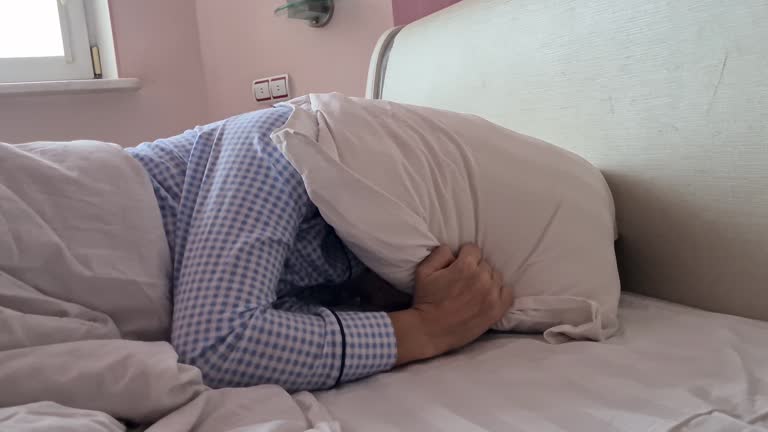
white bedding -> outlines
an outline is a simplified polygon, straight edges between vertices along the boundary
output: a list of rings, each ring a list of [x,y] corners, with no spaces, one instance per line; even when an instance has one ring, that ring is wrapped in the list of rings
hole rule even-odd
[[[709,313],[629,294],[623,294],[620,311],[622,331],[606,343],[583,342],[549,345],[538,337],[493,335],[453,355],[408,367],[316,395],[340,423],[344,432],[409,431],[611,431],[768,431],[768,323]]]
[[[150,203],[139,200],[150,192],[126,183],[112,191],[109,181],[86,181],[112,167],[112,178],[122,171],[128,182],[136,176],[132,161],[114,147],[84,142],[76,146],[87,159],[66,157],[74,148],[51,143],[26,147],[35,153],[0,144],[0,244],[14,246],[0,249],[0,430],[32,430],[48,423],[83,431],[121,430],[110,417],[142,424],[156,423],[150,431],[250,432],[321,431],[343,431],[608,431],[768,431],[768,323],[709,313],[625,293],[620,309],[621,331],[606,343],[576,342],[550,346],[541,337],[492,335],[457,353],[316,394],[319,403],[308,393],[290,395],[276,386],[213,390],[204,386],[198,369],[177,363],[177,357],[169,343],[124,340],[165,334],[164,300],[158,295],[140,296],[144,288],[114,293],[115,285],[108,283],[81,284],[82,273],[111,271],[127,281],[125,260],[110,261],[99,251],[108,250],[110,237],[77,235],[77,226],[106,202],[131,203],[118,224],[103,222],[117,236],[127,221],[153,220],[142,209],[157,210]],[[72,190],[89,196],[91,205],[56,207],[53,192]],[[135,249],[121,247],[122,254],[148,260],[141,252],[154,242],[135,240]],[[26,187],[18,163],[26,163],[25,174],[58,175],[43,183],[40,178],[30,178],[28,183],[49,188]],[[45,265],[23,266],[29,256],[44,260]],[[163,280],[164,266],[157,264],[154,280]],[[62,168],[57,171],[42,169],[55,162]],[[101,164],[87,163],[98,156]],[[60,240],[73,232],[71,241]]]

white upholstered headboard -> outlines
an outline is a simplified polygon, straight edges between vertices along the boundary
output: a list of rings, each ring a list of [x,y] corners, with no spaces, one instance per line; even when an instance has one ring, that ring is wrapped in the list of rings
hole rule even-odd
[[[368,88],[369,97],[478,114],[498,124],[551,142],[584,156],[604,172],[616,199],[620,239],[617,246],[624,289],[721,312],[768,320],[768,2],[764,0],[465,0],[445,10],[383,35],[372,57]]]

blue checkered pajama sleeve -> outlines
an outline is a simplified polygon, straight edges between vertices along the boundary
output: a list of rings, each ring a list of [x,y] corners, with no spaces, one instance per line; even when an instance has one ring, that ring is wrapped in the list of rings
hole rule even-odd
[[[152,182],[173,256],[173,315],[172,342],[183,362],[200,367],[206,383],[214,387],[233,387],[272,383],[294,390],[321,389],[391,368],[396,359],[396,343],[392,326],[386,312],[339,312],[298,300],[294,293],[334,289],[364,268],[321,217],[307,195],[301,178],[268,137],[272,131],[286,122],[291,108],[278,107],[242,115],[186,132],[178,136],[147,143],[126,150],[146,168]]]

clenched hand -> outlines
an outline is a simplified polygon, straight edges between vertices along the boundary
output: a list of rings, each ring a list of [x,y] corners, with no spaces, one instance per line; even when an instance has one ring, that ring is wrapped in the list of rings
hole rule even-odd
[[[456,258],[447,247],[442,246],[434,250],[417,269],[412,308],[390,314],[397,340],[398,354],[397,365],[432,357],[461,347],[475,340],[496,323],[511,306],[514,300],[511,290],[504,288],[502,275],[496,271],[483,259],[481,250],[476,245],[464,245]]]

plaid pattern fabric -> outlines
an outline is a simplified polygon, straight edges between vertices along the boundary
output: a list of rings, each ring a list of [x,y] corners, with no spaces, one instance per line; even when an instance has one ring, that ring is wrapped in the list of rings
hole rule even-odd
[[[153,183],[174,261],[173,282],[174,303],[172,341],[183,362],[200,367],[207,384],[213,387],[231,387],[273,383],[291,390],[321,389],[391,368],[396,359],[396,342],[389,317],[383,312],[337,312],[305,302],[307,290],[323,295],[362,271],[363,266],[344,246],[308,198],[301,178],[268,137],[272,131],[286,122],[291,108],[278,107],[242,115],[191,130],[175,137],[142,144],[127,151],[144,166]]]

